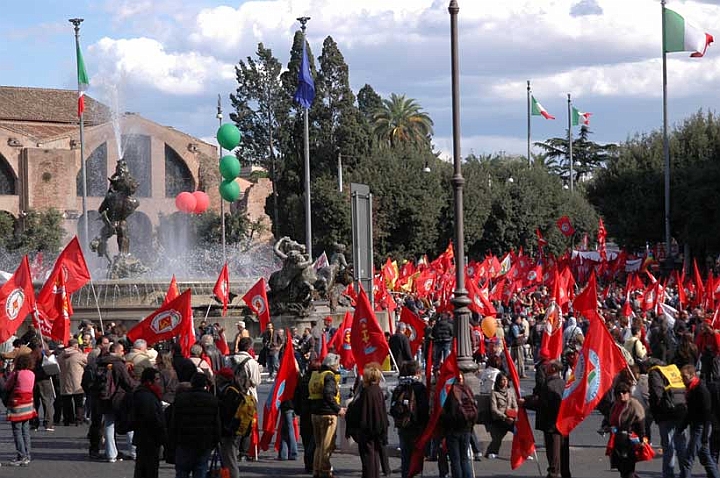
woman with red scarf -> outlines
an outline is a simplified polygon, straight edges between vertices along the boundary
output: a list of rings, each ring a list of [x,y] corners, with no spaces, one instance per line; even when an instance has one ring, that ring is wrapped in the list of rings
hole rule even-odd
[[[711,429],[712,401],[709,390],[696,374],[696,369],[694,365],[689,364],[682,367],[681,375],[686,387],[687,405],[687,412],[684,425],[689,427],[688,442],[685,455],[680,458],[680,478],[689,478],[696,455],[705,469],[707,477],[716,478],[720,477],[717,464],[710,454],[709,443],[709,437]]]
[[[31,458],[30,420],[37,416],[34,406],[33,392],[35,376],[32,370],[34,365],[32,356],[28,354],[23,354],[14,359],[14,370],[10,375],[6,383],[6,389],[10,391],[7,412],[7,417],[11,424],[17,454],[16,459],[10,462],[10,466],[29,466]]]
[[[137,448],[137,454],[134,473],[135,478],[157,478],[159,473],[159,465],[160,447],[166,443],[167,436],[165,419],[161,402],[162,393],[160,372],[154,368],[148,367],[143,370],[141,377],[141,384],[133,393],[132,401],[133,405],[134,431],[133,443]]]

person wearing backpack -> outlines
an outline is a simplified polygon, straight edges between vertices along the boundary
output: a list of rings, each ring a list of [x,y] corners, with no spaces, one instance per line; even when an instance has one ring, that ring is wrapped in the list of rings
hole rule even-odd
[[[223,466],[229,468],[230,478],[239,478],[239,473],[238,457],[239,453],[237,430],[238,431],[238,423],[234,418],[241,401],[241,396],[240,387],[236,381],[234,372],[229,368],[221,368],[216,375],[216,383],[218,392],[220,420],[221,425],[219,450]]]
[[[105,458],[110,464],[123,459],[118,453],[115,436],[116,426],[126,394],[131,393],[137,384],[131,376],[123,358],[125,349],[123,343],[117,342],[110,347],[110,353],[100,356],[97,360],[97,368],[96,387],[98,391],[98,401],[99,411],[103,414],[105,445]],[[128,433],[128,456],[132,457],[133,453],[132,446],[132,433]]]
[[[250,353],[254,341],[248,337],[243,337],[238,343],[238,350],[234,358],[236,365],[234,366],[235,382],[240,390],[241,394],[250,395],[257,403],[257,387],[261,382],[260,365]],[[252,427],[245,429],[239,430],[239,450],[240,460],[244,461],[255,455],[255,453],[250,454],[250,442]]]
[[[315,447],[313,462],[313,475],[318,478],[333,478],[333,473],[330,458],[334,449],[334,444],[338,418],[345,416],[346,408],[340,406],[340,376],[339,372],[340,358],[337,354],[329,353],[323,360],[321,369],[312,373],[308,386],[310,406],[312,418]]]
[[[166,423],[161,402],[162,393],[161,384],[162,379],[159,371],[153,367],[143,368],[140,378],[140,384],[132,394],[133,443],[136,447],[137,453],[134,472],[134,478],[158,478],[159,472],[160,449],[167,441]]]
[[[708,388],[698,376],[694,365],[685,365],[681,370],[682,379],[687,389],[687,407],[688,411],[684,423],[689,429],[689,439],[685,455],[680,460],[680,478],[690,478],[696,455],[705,469],[707,478],[720,478],[717,464],[711,455],[709,445],[711,426],[712,400]]]
[[[651,412],[658,426],[663,453],[662,464],[662,477],[671,477],[675,475],[674,469],[677,455],[677,461],[682,460],[685,455],[686,447],[685,432],[683,426],[687,411],[685,388],[679,369],[674,365],[663,366],[660,361],[651,361],[652,366],[648,369],[649,403]]]
[[[441,435],[445,437],[448,454],[451,464],[450,468],[452,478],[473,478],[472,464],[469,455],[471,436],[477,417],[478,412],[476,399],[472,390],[464,381],[464,376],[460,372],[456,382],[452,384],[441,413],[440,425]]]
[[[393,418],[400,442],[401,462],[401,478],[407,478],[410,464],[410,459],[416,443],[427,425],[429,414],[429,403],[427,389],[421,378],[420,367],[417,361],[405,361],[400,366],[400,372],[399,383],[393,391],[390,406],[390,414]]]

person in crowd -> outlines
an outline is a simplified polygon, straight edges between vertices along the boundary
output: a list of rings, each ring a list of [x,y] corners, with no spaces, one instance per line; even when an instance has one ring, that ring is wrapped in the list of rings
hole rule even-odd
[[[280,448],[278,451],[277,459],[281,461],[290,460],[297,460],[298,449],[294,425],[295,413],[293,400],[283,400],[280,404],[279,410],[280,414],[280,431],[278,439],[280,440]]]
[[[161,388],[162,378],[160,372],[152,367],[145,367],[140,378],[140,384],[133,393],[132,397],[133,423],[134,434],[132,443],[136,446],[136,458],[134,472],[134,478],[158,478],[159,472],[159,465],[160,449],[167,441],[166,423],[161,402],[162,392]]]
[[[193,374],[197,372],[197,367],[191,359],[184,356],[181,345],[178,343],[173,343],[171,347],[172,355],[172,364],[178,378],[179,382],[189,383]]]
[[[641,362],[645,360],[647,356],[647,352],[646,348],[641,339],[641,334],[642,330],[636,326],[631,326],[631,337],[625,341],[624,346],[627,351],[628,351],[635,362]]]
[[[230,478],[239,478],[239,472],[238,458],[239,454],[238,444],[239,442],[237,434],[238,430],[238,425],[235,419],[235,415],[242,398],[240,387],[237,382],[233,370],[229,368],[221,368],[216,375],[216,384],[218,393],[220,420],[221,426],[219,450],[223,466],[229,469]]]
[[[683,332],[678,332],[678,344],[673,363],[680,369],[684,366],[689,364],[694,365],[698,363],[699,357],[699,353],[697,345],[694,342],[693,334],[683,329]]]
[[[136,339],[133,344],[132,349],[125,355],[125,361],[130,367],[132,375],[135,380],[140,380],[142,373],[145,368],[153,367],[154,362],[148,353],[148,346],[146,340],[142,339]]]
[[[631,380],[634,380],[635,384],[631,386],[631,396],[637,400],[643,408],[644,415],[645,417],[643,434],[652,445],[652,428],[653,418],[650,410],[649,393],[649,387],[648,376],[646,370],[642,370],[638,364],[634,364],[629,368],[632,372]],[[651,364],[655,359],[650,358],[647,365]]]
[[[257,361],[250,353],[254,341],[248,337],[243,337],[239,343],[239,352],[235,355],[236,364],[234,368],[235,380],[241,393],[252,395],[257,403],[257,387],[261,381],[260,367]],[[239,454],[241,460],[248,460],[251,455],[250,444],[251,430],[242,430],[239,442]]]
[[[191,390],[184,392],[178,393],[175,400],[169,431],[176,441],[175,462],[176,478],[189,478],[191,472],[194,477],[206,477],[208,469],[208,464],[212,450],[216,447],[220,440],[220,432],[219,403],[217,398],[209,391],[210,383],[206,374],[198,372],[191,377]]]
[[[633,450],[637,441],[643,437],[645,429],[645,419],[643,407],[640,402],[631,396],[631,385],[624,381],[620,381],[614,388],[615,400],[610,412],[609,424],[614,432],[613,446],[610,458],[612,466],[619,471],[621,478],[633,478],[635,474],[636,455]]]
[[[155,363],[156,368],[160,374],[161,379],[159,384],[161,391],[161,401],[162,401],[168,404],[173,404],[179,381],[178,376],[173,366],[173,358],[171,352],[164,351],[158,354]]]
[[[54,409],[54,395],[53,380],[58,380],[58,373],[43,368],[43,358],[50,352],[45,350],[39,343],[32,348],[32,357],[34,365],[35,382],[34,389],[34,398],[35,408],[38,415],[31,422],[31,429],[38,430],[40,426],[40,408],[42,405],[43,413],[42,426],[45,431],[50,432],[54,431],[53,421]]]
[[[309,397],[309,384],[312,373],[320,370],[322,364],[320,360],[316,358],[308,362],[308,364],[305,372],[301,377],[296,387],[294,398],[295,410],[300,419],[299,429],[303,447],[303,456],[305,473],[313,473],[313,465],[315,445],[312,420]]]
[[[266,364],[266,368],[268,372],[268,381],[273,381],[276,373],[279,367],[279,353],[283,343],[281,336],[275,329],[273,323],[268,323],[266,330],[262,335],[262,340]]]
[[[235,354],[238,350],[238,345],[240,340],[244,337],[250,337],[249,331],[246,328],[245,322],[241,320],[241,321],[236,322],[237,332],[233,341],[233,345],[231,349],[231,353]]]
[[[658,425],[662,449],[662,473],[664,477],[671,477],[675,475],[674,469],[676,461],[681,461],[685,454],[686,446],[684,425],[687,410],[685,390],[679,389],[672,393],[673,403],[668,403],[666,399],[666,388],[668,381],[664,376],[662,369],[658,366],[651,366],[648,371],[649,406],[654,419]]]
[[[223,366],[223,357],[221,353],[215,344],[213,336],[206,334],[201,338],[201,342],[205,356],[207,357],[210,363],[213,373],[219,371]]]
[[[472,421],[467,421],[462,415],[462,421],[459,422],[448,417],[445,414],[450,411],[449,400],[450,402],[450,396],[455,394],[455,390],[451,390],[445,403],[440,420],[440,426],[441,436],[445,437],[452,478],[472,478],[473,474],[472,463],[469,453],[472,432],[475,424],[476,417],[473,417]],[[465,390],[462,393],[474,394],[468,385],[464,382],[464,376],[461,372],[452,386],[453,389]]]
[[[21,355],[27,354],[31,354],[32,351],[31,348],[20,339],[15,339],[12,343],[12,347],[13,347],[11,351],[0,354],[0,358],[7,360],[12,360]]]
[[[496,458],[505,435],[513,430],[517,416],[518,408],[517,399],[513,390],[509,389],[509,381],[507,376],[500,372],[496,377],[494,389],[491,395],[490,404],[491,423],[490,428],[491,441],[486,451],[486,456],[491,459]]]
[[[453,326],[449,314],[441,313],[438,317],[432,329],[432,339],[433,355],[432,359],[433,371],[436,372],[444,360],[450,353],[454,335]]]
[[[398,367],[404,362],[413,360],[409,339],[406,333],[407,325],[400,321],[394,334],[392,334],[388,342],[389,348],[394,360]]]
[[[720,478],[717,464],[710,454],[709,443],[711,428],[712,403],[710,393],[704,382],[697,376],[695,366],[688,364],[681,369],[681,375],[687,390],[687,411],[683,428],[689,427],[687,448],[685,453],[680,459],[680,478],[689,478],[696,456],[706,470],[706,476],[710,478]]]
[[[497,376],[502,372],[502,361],[500,357],[496,355],[492,355],[487,358],[485,367],[480,375],[480,394],[491,395],[494,389]]]
[[[196,367],[196,372],[201,372],[208,376],[208,379],[212,381],[213,371],[210,365],[202,358],[203,352],[203,346],[199,344],[194,344],[190,349],[190,356],[189,358]]]
[[[36,416],[33,398],[33,392],[35,377],[33,370],[33,359],[31,354],[21,354],[14,359],[14,368],[5,385],[10,392],[7,410],[7,417],[11,425],[16,451],[16,458],[9,463],[12,466],[29,466],[31,459],[31,447],[30,420]]]
[[[527,337],[523,323],[523,318],[521,315],[517,315],[514,319],[514,321],[510,328],[511,346],[511,356],[516,365],[520,378],[526,378],[525,363],[525,345],[527,342]]]
[[[344,417],[347,409],[340,406],[340,377],[339,372],[340,358],[337,354],[329,353],[323,360],[321,370],[312,373],[308,387],[315,445],[315,451],[313,461],[313,475],[317,478],[329,478],[333,476],[330,460],[334,447],[338,416]]]
[[[406,426],[401,426],[396,422],[397,431],[399,439],[401,458],[401,478],[407,478],[410,464],[410,459],[416,443],[427,425],[429,414],[429,403],[427,389],[422,380],[420,367],[417,361],[404,361],[400,367],[400,374],[397,387],[406,386],[412,387],[414,397],[416,401],[415,410],[416,419],[411,418]]]
[[[98,384],[96,383],[98,370],[98,359],[102,356],[108,355],[110,350],[110,343],[108,335],[104,335],[97,338],[95,347],[88,356],[88,363],[85,368],[81,383],[86,399],[86,408],[90,413],[90,424],[88,432],[89,446],[89,457],[92,459],[100,459],[100,447],[102,436],[102,421],[103,415],[100,409]]]
[[[83,390],[81,385],[84,369],[87,364],[87,356],[80,351],[77,339],[70,339],[67,346],[58,358],[58,364],[60,368],[60,384],[63,408],[63,413],[64,425],[68,427],[73,421],[76,426],[84,422],[84,411]]]
[[[132,433],[128,433],[127,437],[128,443],[128,455],[119,455],[116,444],[116,421],[120,418],[120,414],[125,395],[133,391],[137,383],[132,377],[124,360],[124,346],[120,341],[110,346],[110,353],[100,356],[97,361],[98,373],[99,377],[103,373],[101,369],[108,370],[104,380],[112,380],[114,392],[111,397],[105,396],[103,390],[99,390],[98,401],[99,409],[103,416],[105,445],[105,458],[109,463],[113,463],[124,458],[133,456]]]
[[[358,449],[362,465],[362,476],[368,478],[379,478],[381,469],[380,463],[381,455],[381,448],[387,445],[388,420],[386,411],[384,394],[380,386],[382,378],[382,373],[380,364],[374,362],[366,364],[363,370],[362,388],[356,405],[359,409],[360,426],[357,434]]]
[[[699,326],[699,332],[696,337],[696,342],[700,356],[700,364],[701,378],[707,382],[712,381],[720,375],[720,335],[713,328],[709,321],[702,321]]]
[[[545,362],[545,372],[543,381],[533,390],[533,394],[518,401],[521,406],[536,411],[535,429],[543,432],[548,464],[548,478],[571,478],[569,458],[569,436],[562,436],[556,426],[556,422],[565,386],[565,382],[561,376],[563,365],[559,360],[550,360]]]

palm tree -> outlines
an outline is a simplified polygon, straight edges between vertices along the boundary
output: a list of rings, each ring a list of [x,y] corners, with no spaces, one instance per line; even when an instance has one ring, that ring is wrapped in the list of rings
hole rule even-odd
[[[407,98],[403,95],[397,95],[393,93],[389,100],[384,98],[382,107],[373,115],[373,133],[380,141],[393,147],[403,143],[421,146],[429,143],[430,137],[433,133],[433,122],[429,115],[421,109],[420,105],[413,98]]]

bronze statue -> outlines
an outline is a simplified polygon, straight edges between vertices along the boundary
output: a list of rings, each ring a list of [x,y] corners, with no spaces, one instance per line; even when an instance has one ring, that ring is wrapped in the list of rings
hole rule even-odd
[[[305,246],[285,236],[280,239],[274,246],[274,253],[284,261],[281,269],[272,273],[268,282],[270,289],[268,296],[272,315],[287,313],[306,315],[311,307],[312,296],[317,278],[313,266],[313,262],[307,255]]]
[[[128,232],[127,218],[139,207],[139,202],[133,195],[138,187],[138,182],[131,176],[126,160],[120,159],[116,165],[115,173],[110,177],[108,190],[98,210],[103,226],[99,235],[92,240],[90,246],[100,257],[105,257],[109,264],[108,278],[117,278],[128,277],[134,273],[144,273],[148,270],[135,259],[130,259],[130,240]],[[107,242],[114,235],[116,236],[119,253],[112,261],[107,249]]]

